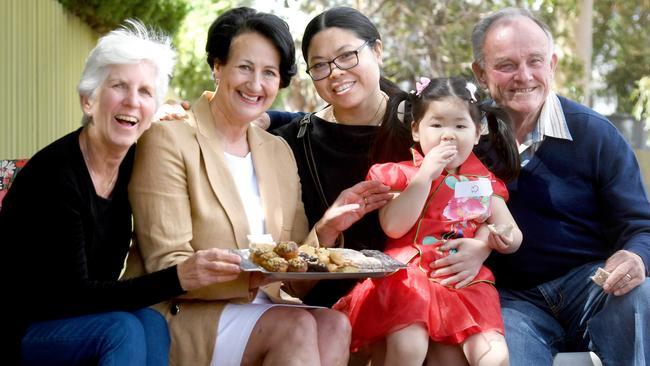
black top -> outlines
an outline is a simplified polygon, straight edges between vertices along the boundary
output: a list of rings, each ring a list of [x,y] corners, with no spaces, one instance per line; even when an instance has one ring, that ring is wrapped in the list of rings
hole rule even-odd
[[[342,191],[364,180],[370,166],[374,163],[369,156],[371,144],[380,128],[373,126],[365,126],[347,125],[331,123],[312,114],[310,126],[311,146],[319,177],[328,205],[331,205]],[[302,186],[302,197],[310,228],[320,219],[327,208],[323,204],[309,170],[302,139],[297,138],[300,117],[272,132],[286,139],[294,153]],[[344,232],[344,247],[356,250],[367,249],[384,250],[385,236],[379,224],[377,211],[372,211]],[[331,280],[319,282],[303,300],[307,304],[331,307],[341,296],[346,294],[356,282],[340,280]]]
[[[26,325],[34,321],[67,317],[99,312],[139,309],[182,294],[175,267],[135,279],[118,281],[130,244],[132,231],[131,208],[128,201],[127,188],[133,164],[135,145],[130,149],[120,167],[119,173],[111,198],[105,199],[96,194],[79,146],[80,128],[49,145],[33,156],[17,176],[4,200],[0,216],[0,228],[7,273],[5,279],[11,294],[11,306],[16,338]]]

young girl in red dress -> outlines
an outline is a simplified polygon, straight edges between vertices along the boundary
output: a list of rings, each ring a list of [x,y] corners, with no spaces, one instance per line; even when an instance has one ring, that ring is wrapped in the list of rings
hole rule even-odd
[[[511,253],[517,250],[523,238],[505,203],[508,193],[504,184],[478,159],[473,150],[481,135],[481,121],[486,117],[493,157],[501,165],[493,167],[501,178],[510,179],[517,175],[519,165],[514,137],[505,123],[496,118],[494,111],[478,103],[475,85],[461,78],[420,79],[416,91],[392,98],[388,119],[397,118],[402,123],[410,123],[414,144],[412,160],[395,163],[377,164],[371,167],[367,179],[380,180],[396,193],[396,197],[380,210],[380,224],[389,238],[385,252],[408,266],[404,269],[382,279],[366,279],[335,304],[334,308],[348,314],[352,325],[352,350],[386,339],[385,357],[378,362],[388,365],[422,365],[426,358],[429,364],[447,364],[496,365],[507,364],[508,358],[498,296],[491,271],[483,266],[471,282],[454,287],[441,284],[439,277],[431,278],[432,262],[455,252],[446,248],[475,239],[502,253]],[[373,354],[373,364],[377,361]]]

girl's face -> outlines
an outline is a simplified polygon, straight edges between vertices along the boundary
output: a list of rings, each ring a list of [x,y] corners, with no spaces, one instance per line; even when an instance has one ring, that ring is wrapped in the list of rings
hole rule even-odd
[[[332,70],[330,75],[324,79],[313,82],[318,94],[323,100],[337,108],[350,109],[362,106],[364,102],[372,101],[374,103],[375,99],[371,98],[379,89],[380,70],[382,50],[381,40],[377,40],[366,47],[358,48],[364,44],[365,40],[358,37],[354,32],[340,28],[332,27],[321,31],[313,37],[308,50],[308,67],[321,62],[329,62],[347,52],[358,50],[358,65],[346,70],[341,70],[334,64],[329,64]]]
[[[456,146],[458,153],[450,163],[446,167],[447,170],[454,170],[460,166],[467,158],[472,151],[474,145],[478,143],[480,137],[480,133],[471,117],[467,106],[467,102],[459,98],[453,96],[449,96],[441,99],[429,102],[428,108],[419,123],[412,123],[412,134],[414,142],[419,142],[423,153],[426,155],[436,146],[442,143],[452,144]]]
[[[276,48],[268,39],[256,32],[241,33],[233,39],[230,47],[227,64],[221,64],[215,62],[214,69],[215,77],[220,81],[215,96],[219,101],[219,107],[224,115],[235,121],[242,123],[248,123],[257,118],[271,106],[278,92],[280,83],[280,56]]]

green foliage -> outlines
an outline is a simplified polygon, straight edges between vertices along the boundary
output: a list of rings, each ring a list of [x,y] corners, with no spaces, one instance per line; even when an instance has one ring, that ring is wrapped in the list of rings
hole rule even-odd
[[[645,126],[648,131],[648,138],[650,142],[650,76],[645,76],[636,83],[637,87],[631,94],[630,99],[633,104],[632,115],[638,120],[645,121]]]
[[[162,30],[168,34],[175,34],[188,11],[188,7],[185,0],[58,0],[67,10],[81,19],[97,32],[103,34],[119,26],[126,18],[136,18],[148,25]]]
[[[211,70],[206,60],[205,45],[209,26],[218,16],[231,7],[250,5],[250,1],[246,2],[231,0],[193,0],[183,23],[174,38],[174,43],[178,52],[178,59],[171,85],[176,96],[184,100],[193,101],[200,96],[203,91],[216,89],[211,74]]]
[[[487,13],[509,6],[522,6],[531,9],[547,22],[554,31],[557,47],[569,49],[572,45],[566,41],[572,37],[570,23],[566,20],[576,16],[576,0],[533,0],[519,1],[497,0],[478,1],[472,0],[441,0],[434,2],[427,0],[385,0],[376,2],[320,0],[310,2],[302,8],[313,12],[336,4],[355,7],[370,18],[376,25],[381,33],[384,44],[383,74],[407,89],[413,88],[414,79],[424,75],[432,76],[461,75],[472,79],[471,63],[473,59],[471,49],[471,33],[474,25]],[[565,51],[560,61],[557,78],[559,91],[570,98],[577,98],[582,92],[579,82],[582,68],[581,64],[571,51]],[[558,18],[558,13],[566,16]],[[313,4],[320,3],[320,8]]]
[[[532,10],[548,23],[554,35],[556,49],[560,57],[555,79],[557,91],[575,100],[583,100],[584,91],[581,82],[583,66],[575,51],[575,24],[579,10],[580,0],[448,0],[381,0],[375,1],[353,0],[276,0],[277,7],[289,7],[303,12],[307,20],[331,6],[344,5],[355,7],[368,16],[378,27],[384,43],[383,74],[407,89],[412,89],[415,78],[421,76],[464,75],[471,78],[471,52],[470,35],[474,24],[487,13],[508,6],[523,6]],[[631,95],[642,77],[650,75],[650,53],[645,45],[650,45],[650,33],[642,25],[650,24],[650,1],[630,1],[598,0],[594,2],[593,30],[593,69],[604,77],[604,84],[595,93],[612,97],[618,101],[618,111],[630,113],[637,100]],[[174,90],[184,99],[193,100],[204,90],[214,88],[203,50],[208,26],[221,12],[232,6],[251,5],[252,1],[228,0],[224,1],[192,0],[191,11],[176,37],[176,45],[179,50],[179,61],[173,82]],[[290,105],[294,109],[312,109],[317,102],[311,82],[303,71],[293,81],[290,90],[281,92],[276,105]],[[303,30],[291,25],[298,49]],[[101,3],[97,0],[91,0],[86,3]]]
[[[374,20],[384,39],[385,63],[384,72],[394,80],[411,83],[420,75],[440,76],[453,74],[471,76],[471,46],[470,41],[471,27],[466,26],[476,22],[481,11],[485,5],[481,3],[470,4],[458,1],[447,0],[434,3],[426,0],[412,0],[407,2],[385,1],[375,14]]]
[[[618,102],[618,110],[630,113],[634,105],[634,99],[628,97],[636,87],[636,85],[642,77],[650,77],[650,53],[647,49],[650,45],[650,34],[647,29],[650,22],[650,1],[624,1],[600,0],[594,2],[594,19],[594,62],[602,65],[607,71],[604,78],[607,87],[600,91],[600,95],[614,96]]]

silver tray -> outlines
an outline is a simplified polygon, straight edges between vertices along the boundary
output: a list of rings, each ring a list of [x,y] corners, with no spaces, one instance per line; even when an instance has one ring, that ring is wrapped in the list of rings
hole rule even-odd
[[[249,260],[249,249],[230,250],[231,251],[241,256],[240,268],[244,271],[250,271],[261,272],[272,278],[280,280],[311,280],[334,279],[350,279],[371,278],[384,277],[406,267],[406,265],[383,253],[383,252],[375,250],[362,250],[361,253],[369,257],[376,257],[382,264],[382,268],[374,269],[362,269],[358,272],[271,272],[255,264]],[[334,248],[330,248],[327,250],[335,251],[340,249]]]

